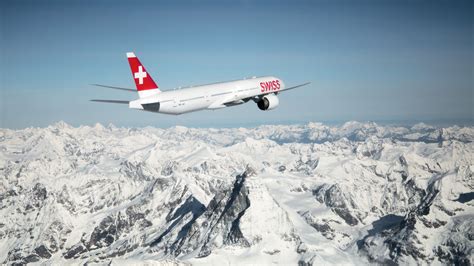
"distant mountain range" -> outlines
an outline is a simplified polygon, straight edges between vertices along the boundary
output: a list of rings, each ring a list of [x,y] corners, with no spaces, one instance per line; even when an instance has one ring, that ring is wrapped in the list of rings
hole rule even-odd
[[[380,126],[374,123],[348,122],[341,126],[329,126],[318,123],[302,125],[276,125],[251,128],[202,129],[175,127],[167,129],[148,128],[120,128],[102,125],[75,127],[60,122],[45,128],[29,128],[21,130],[0,129],[0,263],[10,264],[41,263],[72,264],[95,263],[127,264],[131,263],[224,265],[229,264],[297,264],[301,265],[390,263],[401,264],[474,264],[474,127],[435,127],[420,123],[412,127]]]

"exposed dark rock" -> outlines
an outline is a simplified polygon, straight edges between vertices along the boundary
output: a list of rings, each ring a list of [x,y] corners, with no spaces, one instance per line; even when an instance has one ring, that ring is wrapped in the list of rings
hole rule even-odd
[[[175,243],[180,242],[187,232],[192,224],[205,210],[205,206],[192,196],[189,196],[182,205],[175,209],[171,209],[171,210],[166,219],[167,221],[172,222],[163,233],[156,238],[153,242],[151,242],[150,246],[155,246],[159,244],[165,236],[177,227],[180,223],[184,221],[187,214],[191,214],[193,218],[187,224],[183,226],[179,234],[178,235],[178,239],[176,239]],[[172,244],[171,249],[175,248]]]
[[[115,217],[108,216],[102,220],[99,225],[94,229],[92,233],[89,241],[87,244],[88,247],[97,248],[108,246],[113,242],[117,233],[117,228],[116,221]]]
[[[145,219],[145,214],[138,212],[132,207],[125,209],[125,213],[121,212],[107,216],[93,230],[89,240],[82,239],[81,242],[73,246],[64,253],[64,257],[67,259],[72,258],[77,258],[79,255],[88,251],[102,248],[110,246],[124,234],[130,231],[131,227],[136,226],[140,228],[143,228],[151,226],[151,222]],[[121,250],[130,250],[130,247]]]
[[[419,217],[419,220],[423,223],[425,227],[432,228],[438,228],[447,224],[447,222],[436,219],[432,221],[429,220],[424,218],[425,217]]]
[[[399,161],[402,166],[407,167],[408,165],[408,164],[405,157],[402,155],[399,157]]]
[[[386,238],[385,243],[390,250],[390,258],[395,261],[401,256],[409,256],[423,260],[426,259],[423,250],[416,246],[419,241],[414,233],[415,225],[422,215],[423,216],[428,214],[431,206],[439,191],[436,187],[437,181],[428,184],[427,192],[421,201],[421,202],[414,210],[410,211],[400,223],[398,228],[392,231],[394,236]]]
[[[41,205],[42,207],[43,202],[47,197],[47,191],[44,185],[40,183],[38,183],[33,187],[32,194],[32,203],[34,207],[39,208]]]
[[[335,236],[334,229],[333,229],[326,223],[310,223],[310,225],[318,231],[325,237],[330,240],[334,239]]]
[[[338,184],[330,185],[324,185],[320,186],[312,191],[313,194],[320,203],[324,203],[335,213],[339,216],[348,224],[353,226],[358,224],[359,220],[357,216],[351,213],[350,209],[352,210],[356,209],[356,205],[350,198],[345,196]]]
[[[36,248],[35,249],[35,253],[39,256],[43,258],[49,259],[52,256],[49,250],[43,245],[40,246]]]
[[[312,175],[313,172],[317,167],[319,163],[319,159],[309,159],[305,161],[304,161],[301,159],[300,159],[296,162],[295,169],[291,171],[303,172],[307,175]]]
[[[426,196],[426,191],[416,186],[415,182],[413,179],[409,179],[404,185],[406,193],[407,191],[408,197],[408,205],[414,207],[419,204],[422,199]]]
[[[406,256],[422,261],[431,262],[434,257],[428,257],[425,250],[420,246],[421,242],[415,229],[415,225],[419,222],[425,227],[432,228],[438,228],[442,226],[447,226],[447,222],[434,218],[428,216],[432,207],[437,205],[433,205],[439,193],[439,183],[444,175],[436,175],[429,184],[425,192],[418,205],[413,208],[402,220],[400,216],[387,217],[382,219],[391,218],[388,222],[380,220],[381,227],[373,223],[374,229],[368,231],[370,233],[357,243],[360,251],[367,252],[370,259],[374,260],[379,263],[384,263],[387,261],[380,261],[381,258],[375,258],[370,254],[371,245],[378,245],[372,242],[372,237],[376,236],[383,237],[384,243],[390,251],[389,256],[392,262],[398,263],[400,258]],[[451,229],[453,233],[443,245],[437,247],[433,250],[439,260],[443,263],[461,265],[469,260],[468,256],[472,253],[472,245],[462,243],[469,243],[464,232],[468,231],[472,229],[472,222],[468,219],[461,225],[456,225]],[[428,236],[420,236],[427,240]]]
[[[121,165],[120,172],[131,178],[139,180],[149,181],[153,178],[147,174],[145,168],[146,170],[146,166],[142,162],[136,163],[132,162],[125,160],[127,161],[122,162]]]
[[[274,255],[277,254],[281,252],[280,250],[275,249],[273,250],[265,251],[263,252],[270,255]]]
[[[474,198],[474,192],[467,192],[469,193],[464,193],[460,194],[458,199],[456,200],[462,203],[466,203],[473,200]]]
[[[240,219],[250,205],[247,188],[245,186],[245,181],[247,177],[255,173],[254,169],[248,168],[243,174],[237,176],[235,181],[230,190],[225,190],[216,194],[207,206],[205,211],[190,225],[188,231],[182,232],[182,237],[173,244],[172,248],[175,255],[183,254],[187,254],[199,249],[198,257],[204,257],[210,255],[215,245],[232,245],[249,246],[249,242],[244,237],[240,229]],[[215,243],[216,236],[222,236],[222,242]]]
[[[372,223],[372,229],[368,230],[368,234],[362,239],[357,241],[357,245],[360,251],[361,250],[367,251],[367,247],[371,245],[369,238],[373,236],[380,235],[389,235],[394,229],[399,227],[401,222],[402,222],[404,217],[391,214],[389,214]]]
[[[65,185],[63,185],[62,190],[58,193],[56,195],[57,202],[63,205],[69,212],[73,213],[76,211],[76,207],[72,199],[71,198],[68,187]]]
[[[305,254],[303,253],[307,252],[308,248],[306,244],[302,242],[300,242],[300,243],[297,247],[297,253],[300,254]]]
[[[80,243],[77,244],[73,246],[64,253],[63,254],[64,258],[66,259],[77,258],[79,255],[80,254],[85,252],[86,250],[86,248]]]
[[[11,189],[12,190],[9,190],[4,193],[0,194],[0,202],[1,204],[3,200],[8,198],[11,197],[16,196],[18,195],[15,190]]]
[[[173,173],[177,168],[177,162],[171,161],[173,162],[170,162],[162,169],[161,174],[164,176],[169,176],[173,174]]]
[[[474,228],[474,215],[470,215],[470,219],[463,220],[461,219],[454,219],[451,227],[449,230],[449,236],[441,245],[434,249],[435,254],[436,254],[441,262],[446,264],[461,265],[471,265],[472,255],[474,251],[474,246],[472,243],[474,240],[474,231],[471,229]]]
[[[433,202],[437,195],[438,195],[439,191],[437,187],[438,183],[438,180],[434,182],[430,183],[427,188],[427,192],[426,196],[422,199],[420,204],[417,206],[416,211],[417,215],[423,216],[429,214],[430,208]]]
[[[37,255],[35,254],[32,254],[28,255],[28,256],[24,258],[24,260],[26,263],[30,263],[39,261],[41,258]]]

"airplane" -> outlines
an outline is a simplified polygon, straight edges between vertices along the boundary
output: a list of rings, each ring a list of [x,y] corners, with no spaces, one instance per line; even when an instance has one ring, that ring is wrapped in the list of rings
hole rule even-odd
[[[128,52],[127,56],[130,67],[136,86],[136,90],[127,88],[96,84],[91,85],[127,91],[138,91],[138,99],[130,101],[116,100],[94,99],[90,101],[97,102],[123,104],[128,104],[129,108],[159,113],[177,115],[202,110],[213,110],[243,104],[251,100],[255,102],[260,110],[268,111],[276,108],[279,104],[278,94],[284,91],[290,90],[310,84],[309,82],[287,88],[282,80],[273,76],[254,77],[246,79],[215,83],[172,90],[161,91],[143,65],[133,52]]]

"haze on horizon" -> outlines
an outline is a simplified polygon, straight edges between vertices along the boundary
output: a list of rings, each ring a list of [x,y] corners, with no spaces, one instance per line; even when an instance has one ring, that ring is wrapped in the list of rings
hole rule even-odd
[[[119,126],[143,126],[166,127],[177,125],[192,127],[246,126],[250,125],[320,121],[374,120],[379,121],[472,121],[474,116],[474,58],[473,1],[467,1],[331,1],[249,1],[227,2],[208,1],[200,2],[152,2],[100,1],[94,2],[72,1],[1,1],[0,6],[0,80],[0,128],[22,128],[32,126],[45,126],[61,120],[73,125],[113,124]],[[168,116],[132,110],[122,105],[99,104],[88,101],[93,98],[133,100],[137,94],[93,87],[88,84],[96,83],[135,88],[124,53],[134,50],[162,90],[254,76],[273,75],[281,78],[290,86],[306,81],[312,81],[312,85],[280,95],[280,107],[268,112],[262,112],[252,103],[216,111],[206,111],[176,116]]]

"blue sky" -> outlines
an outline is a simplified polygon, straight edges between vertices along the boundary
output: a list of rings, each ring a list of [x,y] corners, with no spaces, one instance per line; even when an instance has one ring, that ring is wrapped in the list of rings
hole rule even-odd
[[[308,121],[384,120],[425,121],[437,120],[454,121],[473,118],[474,63],[473,38],[473,1],[177,1],[171,2],[149,1],[1,1],[0,128],[18,128],[44,126],[62,120],[73,125],[101,123],[123,126],[146,126],[165,127],[180,125],[197,127],[242,126],[274,123],[300,123]],[[312,85],[280,95],[280,108],[264,113],[252,103],[216,111],[206,111],[176,116],[170,116],[130,110],[126,106],[88,102],[93,98],[132,100],[137,94],[93,87],[88,84],[95,83],[134,87],[125,55],[129,51],[134,51],[162,89],[265,75],[276,75],[290,85],[312,80]]]

